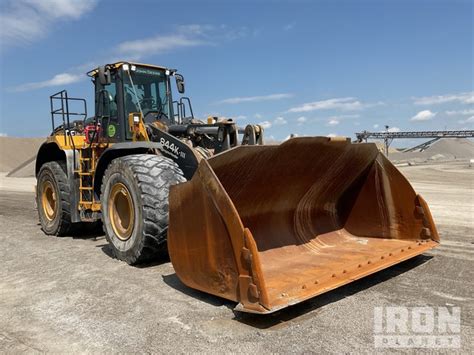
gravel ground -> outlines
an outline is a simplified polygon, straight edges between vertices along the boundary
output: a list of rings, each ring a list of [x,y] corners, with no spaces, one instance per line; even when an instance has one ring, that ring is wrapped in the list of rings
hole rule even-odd
[[[187,288],[177,278],[169,261],[165,260],[141,267],[131,267],[110,257],[106,241],[102,235],[56,238],[44,235],[38,226],[31,184],[34,180],[0,177],[0,256],[2,263],[0,274],[0,352],[13,352],[193,352],[316,352],[320,353],[373,352],[381,350],[374,348],[373,311],[375,306],[461,306],[461,352],[473,354],[474,324],[474,265],[474,169],[460,162],[443,165],[408,166],[401,169],[430,205],[442,239],[442,244],[438,249],[303,303],[268,316],[258,316],[233,312],[234,303]]]

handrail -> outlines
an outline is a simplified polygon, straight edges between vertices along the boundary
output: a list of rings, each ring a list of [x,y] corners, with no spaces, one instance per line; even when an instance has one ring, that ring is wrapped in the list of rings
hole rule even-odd
[[[62,119],[62,128],[64,136],[64,144],[67,145],[67,137],[69,137],[70,142],[73,149],[73,155],[74,165],[76,164],[75,153],[75,149],[76,151],[74,140],[71,133],[70,126],[70,116],[82,116],[84,120],[87,118],[87,103],[85,99],[81,98],[69,98],[66,90],[62,90],[50,96],[50,102],[52,126],[53,134],[56,128],[55,121],[55,116],[60,115]],[[69,112],[69,101],[81,101],[84,105],[84,112]],[[60,99],[60,107],[55,109],[55,102]]]

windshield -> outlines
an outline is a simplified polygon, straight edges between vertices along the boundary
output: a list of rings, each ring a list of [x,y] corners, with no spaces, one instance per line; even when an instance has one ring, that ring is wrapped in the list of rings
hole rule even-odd
[[[157,120],[168,120],[171,116],[167,86],[167,77],[163,70],[141,67],[137,67],[136,70],[124,71],[123,81],[124,85],[124,103],[125,117],[128,117],[129,113],[134,112],[142,112],[145,122],[151,122]]]

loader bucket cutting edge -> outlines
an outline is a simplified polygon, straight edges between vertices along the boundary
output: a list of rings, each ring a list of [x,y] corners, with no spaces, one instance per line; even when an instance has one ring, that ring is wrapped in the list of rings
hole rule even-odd
[[[374,144],[358,144],[322,137],[310,138],[294,138],[278,146],[241,146],[201,162],[191,181],[171,187],[170,202],[168,245],[171,260],[179,279],[190,287],[238,302],[237,310],[256,313],[270,313],[318,295],[418,255],[438,245],[439,237],[427,204],[413,189],[405,178],[378,150]]]

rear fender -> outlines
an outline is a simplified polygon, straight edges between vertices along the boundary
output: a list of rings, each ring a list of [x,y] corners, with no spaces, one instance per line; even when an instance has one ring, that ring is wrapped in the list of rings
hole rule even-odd
[[[75,177],[74,170],[75,165],[74,158],[78,159],[78,154],[74,154],[73,150],[63,150],[54,142],[46,142],[41,145],[36,157],[35,172],[35,176],[37,176],[42,166],[46,163],[53,161],[61,161],[65,164],[68,183],[71,189],[70,200],[70,205],[75,207],[71,209],[71,222],[74,223],[81,222],[81,220],[78,208],[79,194],[79,186],[78,179]]]

